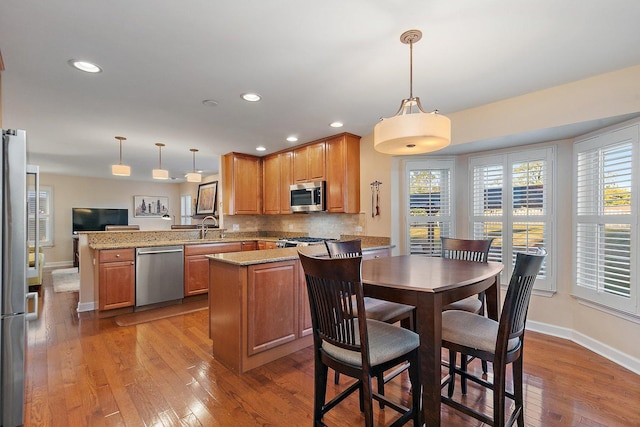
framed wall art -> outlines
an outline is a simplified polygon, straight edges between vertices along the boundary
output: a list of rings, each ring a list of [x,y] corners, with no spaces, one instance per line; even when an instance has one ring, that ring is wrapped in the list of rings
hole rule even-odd
[[[217,203],[217,181],[213,181],[206,183],[200,184],[198,188],[198,193],[197,197],[196,210],[195,215],[216,215],[217,213],[216,207]]]
[[[163,215],[168,214],[169,204],[169,198],[164,196],[134,196],[134,217],[153,218],[161,218]]]

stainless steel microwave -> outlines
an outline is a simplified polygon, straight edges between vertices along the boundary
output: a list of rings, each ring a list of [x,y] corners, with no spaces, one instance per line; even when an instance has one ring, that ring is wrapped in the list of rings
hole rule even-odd
[[[316,212],[325,210],[325,181],[318,181],[314,182],[310,182],[290,185],[290,196],[291,212]]]

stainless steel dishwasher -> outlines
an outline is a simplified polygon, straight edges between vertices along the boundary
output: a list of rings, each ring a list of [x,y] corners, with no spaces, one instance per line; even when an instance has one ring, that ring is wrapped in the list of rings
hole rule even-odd
[[[184,278],[183,271],[184,265],[183,246],[162,246],[158,247],[136,248],[136,294],[135,303],[136,307],[184,298]]]

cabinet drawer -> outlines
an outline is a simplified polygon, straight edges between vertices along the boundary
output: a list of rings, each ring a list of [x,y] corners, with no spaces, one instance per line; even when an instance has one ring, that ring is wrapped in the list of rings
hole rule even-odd
[[[100,250],[99,259],[99,263],[122,261],[135,261],[135,252],[133,248],[127,249],[118,249]]]

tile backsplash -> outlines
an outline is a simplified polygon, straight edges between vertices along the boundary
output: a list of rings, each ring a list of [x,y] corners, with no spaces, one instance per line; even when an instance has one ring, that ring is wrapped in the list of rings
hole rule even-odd
[[[307,214],[273,215],[224,215],[222,227],[230,231],[234,231],[234,225],[237,225],[238,231],[280,231],[290,233],[298,233],[313,237],[340,238],[341,234],[356,235],[366,235],[364,213],[356,214],[314,213]]]

